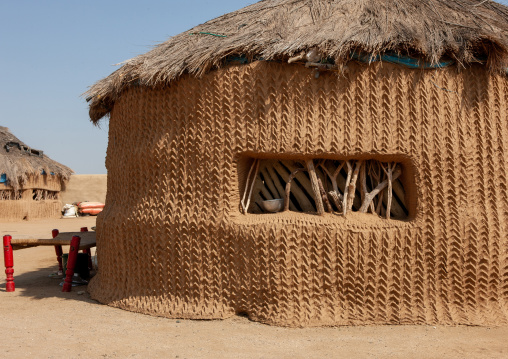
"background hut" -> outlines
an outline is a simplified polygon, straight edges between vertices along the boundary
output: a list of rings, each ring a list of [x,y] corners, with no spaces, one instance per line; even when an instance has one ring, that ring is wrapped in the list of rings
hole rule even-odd
[[[47,157],[42,151],[31,148],[22,142],[5,127],[0,127],[0,221],[13,221],[57,217],[61,215],[62,205],[59,198],[61,189],[73,173],[71,169]]]
[[[378,323],[407,323],[484,324],[507,323],[508,303],[508,158],[508,8],[491,1],[380,1],[276,0],[262,1],[206,23],[174,37],[145,54],[125,62],[121,68],[89,89],[90,117],[95,123],[109,114],[108,181],[106,207],[98,219],[100,271],[89,286],[93,298],[121,308],[168,317],[224,318],[237,313],[247,313],[251,319],[281,325],[298,326]],[[287,212],[266,214],[261,201],[284,196],[292,176]]]

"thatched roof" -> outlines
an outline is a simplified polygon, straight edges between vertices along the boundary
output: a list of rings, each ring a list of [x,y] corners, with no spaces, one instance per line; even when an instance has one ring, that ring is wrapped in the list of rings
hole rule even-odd
[[[394,51],[421,57],[435,64],[445,57],[455,61],[461,67],[476,61],[485,60],[490,71],[498,71],[508,66],[508,7],[488,0],[264,0],[240,10],[224,15],[171,38],[145,54],[138,56],[123,63],[122,67],[106,78],[94,84],[86,94],[90,105],[90,118],[95,122],[110,112],[116,99],[125,88],[134,84],[150,86],[166,84],[185,73],[201,75],[212,69],[224,66],[226,57],[242,55],[252,59],[261,58],[265,60],[285,60],[294,55],[313,48],[319,50],[321,58],[332,58],[337,66],[350,60],[353,52],[380,53]]]
[[[10,132],[8,128],[0,126],[0,175],[5,174],[9,185],[15,188],[20,188],[29,176],[40,175],[44,172],[48,174],[53,174],[58,177],[61,181],[68,180],[73,172],[70,168],[51,159],[40,151],[32,149],[25,144]]]

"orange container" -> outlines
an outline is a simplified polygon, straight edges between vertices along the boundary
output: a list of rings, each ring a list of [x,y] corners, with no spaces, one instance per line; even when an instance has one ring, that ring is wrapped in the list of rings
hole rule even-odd
[[[78,208],[80,209],[99,208],[104,208],[105,204],[104,203],[96,202],[81,202],[78,204]]]
[[[97,215],[99,213],[104,209],[102,208],[83,208],[85,209],[80,209],[80,213],[85,213],[93,215]]]

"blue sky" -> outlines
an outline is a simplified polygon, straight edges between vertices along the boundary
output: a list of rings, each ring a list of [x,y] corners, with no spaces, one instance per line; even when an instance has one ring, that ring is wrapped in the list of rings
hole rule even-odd
[[[9,127],[14,134],[31,147],[43,150],[52,158],[72,168],[79,174],[106,174],[105,163],[108,123],[103,120],[98,128],[89,122],[87,102],[79,96],[94,82],[108,75],[117,68],[113,65],[147,51],[155,44],[208,20],[243,7],[257,1],[234,0],[216,1],[198,0],[194,1],[130,0],[119,1],[103,0],[74,1],[70,0],[0,0],[0,79],[0,125]],[[508,5],[508,0],[498,1]]]
[[[117,68],[113,65],[147,51],[159,42],[213,18],[243,7],[256,1],[234,0],[221,1],[189,0],[185,1],[139,0],[109,1],[37,0],[0,0],[0,125],[10,128],[11,132],[31,147],[42,150],[52,158],[70,167],[78,174],[106,174],[105,163],[108,123],[104,119],[98,129],[89,120],[87,102],[79,96],[93,83],[111,73]]]

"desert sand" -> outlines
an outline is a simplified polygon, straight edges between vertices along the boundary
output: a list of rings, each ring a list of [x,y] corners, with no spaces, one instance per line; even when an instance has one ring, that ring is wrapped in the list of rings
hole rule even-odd
[[[58,280],[47,276],[58,268],[53,247],[38,247],[14,251],[16,292],[12,293],[5,292],[5,278],[0,279],[0,302],[1,308],[0,331],[2,346],[0,358],[26,358],[30,357],[47,358],[131,358],[353,358],[508,358],[508,327],[434,326],[371,326],[295,329],[270,326],[251,321],[243,317],[234,317],[227,320],[199,321],[160,318],[126,311],[103,305],[91,299],[85,287],[74,287],[71,293],[62,293]],[[62,231],[74,231],[83,226],[92,227],[95,223],[95,217],[47,220],[12,223],[0,223],[0,233],[20,238],[24,236],[49,237],[51,229],[58,228]]]

